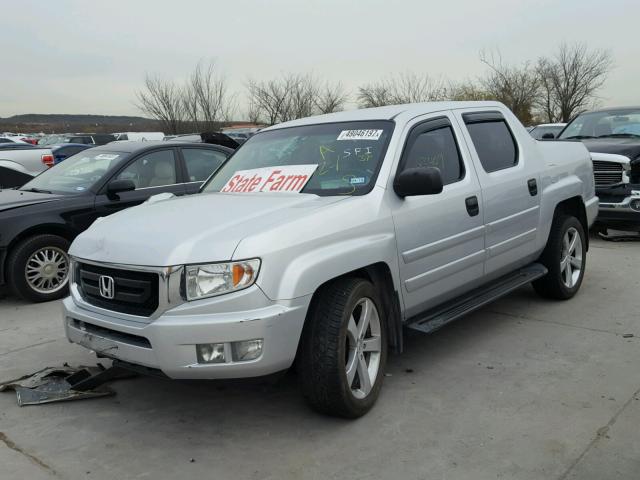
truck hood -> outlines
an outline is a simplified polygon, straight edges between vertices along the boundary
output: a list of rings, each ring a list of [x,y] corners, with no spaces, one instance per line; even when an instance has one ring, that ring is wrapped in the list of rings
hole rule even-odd
[[[313,211],[343,200],[348,197],[321,197],[309,194],[219,193],[207,193],[147,203],[98,220],[86,231],[77,237],[70,249],[70,254],[76,257],[94,261],[146,266],[166,266],[231,260],[238,244],[243,238],[294,220]]]
[[[62,195],[39,193],[16,190],[2,190],[0,193],[0,211],[4,211],[36,204],[60,200],[65,197]]]
[[[632,160],[633,160],[640,156],[640,139],[632,138],[602,138],[600,139],[588,139],[582,140],[585,146],[590,152],[597,153],[617,154],[625,156]]]

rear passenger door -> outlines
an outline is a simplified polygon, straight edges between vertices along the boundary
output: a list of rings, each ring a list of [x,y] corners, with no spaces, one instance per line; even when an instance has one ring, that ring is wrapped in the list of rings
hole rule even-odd
[[[185,186],[187,194],[197,193],[205,180],[213,173],[217,171],[230,155],[223,151],[210,148],[199,148],[195,147],[180,147],[186,181]]]
[[[411,317],[425,310],[435,306],[474,287],[482,280],[484,263],[484,233],[480,186],[467,150],[459,138],[459,129],[448,115],[438,114],[416,122],[409,131],[396,174],[408,168],[433,167],[440,169],[444,185],[443,192],[434,195],[412,196],[403,198],[392,197],[391,207],[395,226],[404,304],[407,317]]]
[[[527,158],[501,111],[490,111],[482,112],[460,112],[458,118],[465,127],[465,136],[475,164],[482,190],[487,256],[485,267],[487,276],[495,277],[508,272],[533,260],[532,256],[536,253],[536,240],[539,217],[539,168],[535,158]]]

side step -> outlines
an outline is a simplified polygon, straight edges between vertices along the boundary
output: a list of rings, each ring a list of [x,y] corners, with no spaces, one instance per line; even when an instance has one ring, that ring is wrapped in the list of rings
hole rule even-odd
[[[547,268],[538,263],[532,263],[526,267],[504,276],[488,284],[473,290],[443,306],[439,306],[409,319],[405,326],[424,333],[430,333],[459,318],[543,276],[547,273]]]

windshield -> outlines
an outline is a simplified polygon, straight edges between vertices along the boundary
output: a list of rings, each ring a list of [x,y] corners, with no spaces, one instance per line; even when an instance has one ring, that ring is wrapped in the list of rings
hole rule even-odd
[[[219,192],[236,172],[267,167],[311,165],[316,167],[302,192],[324,196],[335,195],[360,195],[368,193],[373,187],[394,127],[393,121],[364,121],[321,124],[287,128],[262,132],[248,139],[206,184],[202,191]]]
[[[616,110],[586,113],[578,116],[567,126],[560,136],[561,139],[582,138],[617,137],[640,137],[640,109],[636,110],[624,109],[626,110]]]
[[[100,151],[94,152],[87,150],[71,156],[60,163],[42,173],[19,189],[57,193],[80,193],[87,190],[102,178],[104,174],[122,158],[123,154]]]

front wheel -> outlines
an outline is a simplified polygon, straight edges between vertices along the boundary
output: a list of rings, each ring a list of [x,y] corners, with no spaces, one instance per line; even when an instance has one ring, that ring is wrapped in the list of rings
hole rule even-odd
[[[377,290],[370,282],[357,278],[345,278],[333,282],[320,291],[312,304],[305,327],[302,340],[299,370],[301,384],[304,396],[313,408],[323,413],[350,418],[356,418],[365,414],[374,404],[381,388],[387,354],[386,322]]]
[[[48,301],[62,298],[68,290],[69,258],[67,252],[70,244],[68,240],[57,235],[43,234],[28,238],[14,248],[8,259],[7,266],[7,279],[13,293],[17,296],[29,301],[38,302]]]
[[[533,282],[534,289],[542,296],[562,300],[572,298],[578,291],[583,280],[586,264],[586,239],[584,230],[582,225],[576,217],[568,215],[559,215],[554,219],[547,244],[540,258],[540,262],[548,268],[548,274]]]

